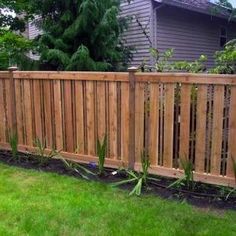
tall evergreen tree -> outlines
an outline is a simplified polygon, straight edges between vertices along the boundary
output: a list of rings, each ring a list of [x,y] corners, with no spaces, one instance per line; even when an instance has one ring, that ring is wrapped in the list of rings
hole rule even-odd
[[[127,63],[132,58],[128,48],[121,44],[120,35],[126,25],[126,20],[119,18],[120,4],[120,0],[32,0],[34,8],[35,7],[37,15],[41,16],[41,22],[38,22],[44,33],[40,36],[39,41],[42,62],[47,65],[47,69],[60,70],[97,70],[101,71],[112,70],[122,70]]]

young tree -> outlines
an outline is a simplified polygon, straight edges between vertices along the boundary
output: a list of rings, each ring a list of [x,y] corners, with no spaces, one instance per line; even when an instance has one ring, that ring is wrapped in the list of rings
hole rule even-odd
[[[16,34],[9,30],[4,29],[0,29],[0,70],[6,70],[9,66],[17,64],[16,65],[21,69],[31,69],[31,67],[34,63],[27,57],[27,53],[31,50],[33,46],[31,41],[28,40],[24,37],[20,35]]]
[[[44,69],[63,70],[97,70],[101,71],[114,70],[123,70],[131,56],[129,49],[121,44],[120,35],[126,25],[126,21],[119,18],[120,4],[120,0],[36,0],[32,0],[33,6],[38,11],[34,12],[41,17],[41,21],[37,23],[41,26],[44,33],[39,37],[40,52],[41,54],[41,61],[45,64]]]

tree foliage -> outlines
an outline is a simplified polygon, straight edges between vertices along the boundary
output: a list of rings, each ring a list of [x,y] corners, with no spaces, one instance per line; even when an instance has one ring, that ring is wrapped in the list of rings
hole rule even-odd
[[[31,41],[27,40],[24,36],[18,35],[9,30],[1,29],[0,32],[0,70],[4,70],[8,68],[11,65],[17,64],[20,69],[23,69],[30,68],[30,65],[33,63],[26,55],[33,46]]]
[[[6,27],[10,29],[8,30],[14,30],[14,31],[18,30],[22,32],[25,30],[26,22],[33,15],[29,13],[32,11],[30,0],[1,0],[0,3],[0,28],[4,28]]]
[[[101,71],[112,70],[123,70],[131,56],[128,48],[123,46],[120,40],[120,35],[126,25],[125,21],[119,18],[120,0],[64,0],[32,0],[34,9],[37,9],[35,13],[41,17],[41,21],[38,22],[44,32],[39,38],[39,42],[42,62],[48,69],[59,70],[97,70]]]

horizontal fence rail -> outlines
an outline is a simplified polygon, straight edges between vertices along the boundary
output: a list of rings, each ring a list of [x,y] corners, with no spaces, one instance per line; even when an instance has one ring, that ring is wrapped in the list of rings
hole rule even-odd
[[[102,140],[106,134],[108,139],[106,166],[117,167],[123,166],[141,170],[141,155],[144,150],[148,151],[151,164],[150,172],[170,177],[181,177],[183,173],[181,162],[186,160],[191,161],[194,167],[194,177],[196,181],[231,186],[235,186],[235,179],[233,167],[233,159],[236,160],[236,75],[219,75],[174,73],[137,73],[131,70],[129,73],[77,72],[22,72],[18,71],[0,72],[0,147],[9,148],[9,133],[15,130],[18,136],[19,150],[34,152],[36,137],[45,142],[48,150],[55,148],[62,151],[62,155],[69,159],[85,162],[97,161],[97,139]]]

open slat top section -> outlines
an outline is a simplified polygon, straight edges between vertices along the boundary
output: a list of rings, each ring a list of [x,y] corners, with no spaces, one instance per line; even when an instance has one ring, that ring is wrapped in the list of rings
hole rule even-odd
[[[231,85],[236,85],[236,75],[229,75],[207,74],[202,74],[180,73],[135,73],[136,82],[166,83],[172,83],[195,84],[208,84]],[[55,80],[69,80],[92,81],[102,81],[125,82],[129,82],[129,74],[125,72],[118,72],[120,73],[112,72],[66,72],[44,71],[14,71],[13,75],[15,79],[26,79]],[[0,78],[5,79],[9,78],[9,73],[5,71],[0,73]]]
[[[236,85],[236,75],[229,75],[209,74],[202,74],[182,73],[136,73],[136,81],[142,82],[163,83],[173,83],[194,84],[212,84],[231,85]]]

